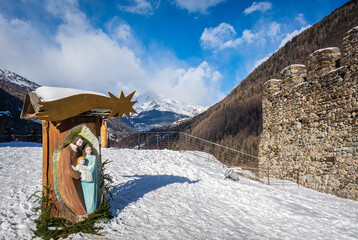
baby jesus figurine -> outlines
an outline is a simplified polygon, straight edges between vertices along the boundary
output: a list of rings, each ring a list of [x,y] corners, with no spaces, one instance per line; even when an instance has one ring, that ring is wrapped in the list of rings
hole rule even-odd
[[[81,181],[86,182],[91,182],[93,181],[93,177],[91,172],[87,171],[90,170],[93,166],[94,165],[86,166],[85,163],[85,157],[82,156],[78,158],[78,165],[76,167],[72,165],[72,168],[77,171],[81,172]]]

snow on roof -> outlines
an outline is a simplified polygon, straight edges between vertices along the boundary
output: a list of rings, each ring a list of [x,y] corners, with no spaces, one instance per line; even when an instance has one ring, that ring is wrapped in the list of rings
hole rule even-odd
[[[54,87],[44,86],[36,89],[35,91],[37,95],[41,100],[42,101],[52,101],[64,98],[75,95],[84,94],[91,94],[103,96],[107,96],[105,94],[91,91],[77,89]]]

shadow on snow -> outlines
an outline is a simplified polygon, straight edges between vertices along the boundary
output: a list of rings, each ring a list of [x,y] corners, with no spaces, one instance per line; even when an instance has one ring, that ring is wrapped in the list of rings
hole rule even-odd
[[[114,196],[112,203],[112,211],[115,217],[126,207],[131,203],[135,202],[144,196],[145,194],[165,186],[175,183],[187,183],[191,184],[199,182],[199,180],[195,181],[191,181],[191,180],[185,177],[176,176],[172,175],[135,175],[131,176],[123,176],[130,178],[136,178],[123,183],[116,186],[117,192]]]

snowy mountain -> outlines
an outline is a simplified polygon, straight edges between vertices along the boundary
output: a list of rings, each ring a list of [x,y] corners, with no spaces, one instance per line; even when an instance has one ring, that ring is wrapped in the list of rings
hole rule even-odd
[[[0,81],[4,82],[1,84],[6,84],[15,85],[22,89],[22,90],[27,92],[32,91],[33,91],[41,85],[35,84],[37,83],[32,82],[25,78],[13,72],[0,68]]]
[[[139,113],[147,111],[155,110],[165,112],[172,112],[180,115],[184,115],[188,117],[192,117],[197,115],[209,108],[204,106],[199,106],[183,103],[177,100],[166,98],[154,93],[145,93],[137,97],[137,102],[134,107],[137,112]]]
[[[192,105],[180,102],[180,101],[168,98],[165,98],[157,94],[151,92],[139,95],[135,100],[138,102],[134,105],[134,107],[138,114],[131,115],[131,120],[125,117],[121,119],[131,127],[138,131],[147,131],[151,129],[163,126],[177,121],[195,116],[206,110],[208,107]]]

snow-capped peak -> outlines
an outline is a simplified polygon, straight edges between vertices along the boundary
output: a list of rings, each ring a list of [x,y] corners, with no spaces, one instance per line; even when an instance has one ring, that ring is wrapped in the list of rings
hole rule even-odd
[[[13,83],[19,86],[25,90],[29,92],[30,91],[34,91],[37,87],[38,89],[39,85],[30,81],[23,77],[13,72],[0,68],[0,80],[2,80],[6,82]]]
[[[152,92],[148,92],[140,95],[136,98],[137,102],[134,106],[135,110],[139,113],[146,111],[156,110],[161,111],[167,111],[176,113],[192,117],[199,114],[209,108],[205,106],[199,106],[183,103],[177,100],[166,98]]]

